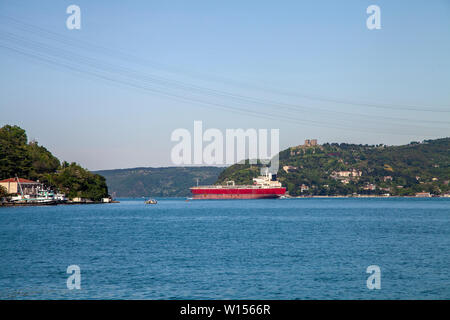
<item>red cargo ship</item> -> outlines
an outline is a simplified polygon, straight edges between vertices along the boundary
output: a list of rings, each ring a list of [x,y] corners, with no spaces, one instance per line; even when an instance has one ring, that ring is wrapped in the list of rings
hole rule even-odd
[[[280,182],[276,181],[276,175],[266,173],[266,175],[253,179],[254,185],[235,185],[234,181],[228,181],[226,185],[221,185],[199,186],[190,188],[194,200],[195,199],[264,199],[277,198],[284,195],[286,192],[286,188],[282,187]]]

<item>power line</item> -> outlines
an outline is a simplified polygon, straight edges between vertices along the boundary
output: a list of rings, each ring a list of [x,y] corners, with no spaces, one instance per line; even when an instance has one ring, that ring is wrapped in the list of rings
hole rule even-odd
[[[24,38],[8,32],[3,32],[3,37],[12,41],[30,46],[39,47],[41,50],[52,51],[54,55],[65,56],[71,56],[72,61],[74,58],[81,59],[83,63],[88,63],[97,66],[101,65],[107,70],[118,72],[122,75],[144,81],[165,86],[171,86],[174,88],[192,91],[195,90],[205,95],[212,97],[214,96],[234,99],[235,101],[249,103],[256,103],[260,106],[275,107],[281,108],[296,112],[301,108],[312,111],[316,114],[322,113],[329,117],[333,111],[316,108],[295,105],[282,102],[267,100],[230,93],[202,87],[179,81],[140,73],[130,69],[125,68],[116,64],[111,64],[100,60],[82,56],[73,52],[58,48],[53,48],[45,44],[32,40]],[[377,118],[390,121],[394,120],[411,122],[416,120],[392,117],[376,116],[370,115],[370,121]],[[367,119],[367,115],[358,114],[356,113],[336,112],[338,115],[349,116],[363,117]],[[418,120],[422,123],[435,123],[448,124],[448,122],[440,121]]]
[[[329,123],[322,121],[316,121],[308,119],[300,119],[293,117],[284,117],[278,114],[264,113],[257,111],[233,107],[220,103],[208,101],[164,91],[161,89],[174,89],[169,87],[174,85],[174,83],[153,77],[149,79],[131,70],[115,65],[108,64],[98,60],[83,56],[58,48],[53,48],[36,41],[22,38],[10,33],[3,32],[3,38],[8,39],[14,43],[30,48],[35,51],[31,54],[19,49],[5,45],[3,47],[50,64],[58,65],[60,67],[67,68],[78,73],[86,73],[93,76],[119,84],[125,85],[144,90],[185,102],[194,102],[209,106],[213,106],[220,109],[263,118],[281,120],[297,124],[300,123],[321,127],[327,127],[347,130],[350,128],[339,126],[339,122]],[[370,132],[366,129],[371,129],[378,132],[379,128],[370,128],[366,126],[362,129],[356,128],[352,122],[351,130]],[[155,82],[160,86],[159,90],[152,87],[142,85],[142,82],[149,83],[154,86]],[[175,87],[186,89],[183,84],[175,83]],[[117,78],[117,76],[125,76],[128,80]],[[208,91],[210,97],[216,95]],[[55,58],[56,58],[64,61],[56,62]],[[81,70],[87,66],[90,70]],[[36,47],[42,52],[36,52]],[[187,89],[193,89],[188,86]],[[244,101],[246,97],[242,96]],[[403,132],[401,134],[409,134]]]
[[[437,108],[412,105],[384,104],[363,102],[364,101],[356,101],[349,99],[339,99],[320,95],[302,94],[298,92],[294,93],[286,90],[275,89],[228,79],[215,75],[214,76],[208,75],[208,80],[214,79],[219,82],[230,83],[240,87],[247,86],[265,92],[272,92],[280,95],[305,98],[305,99],[312,100],[357,106],[395,110],[395,109],[402,110],[426,112],[450,112],[450,106],[446,106],[438,109]],[[114,57],[114,54],[118,54],[123,57],[145,64],[145,66],[151,65],[156,68],[171,72],[182,73],[179,68],[172,67],[133,55],[122,51],[109,48],[83,40],[77,39],[76,46],[84,47],[90,50],[94,49],[101,52],[105,53],[110,56]],[[74,42],[66,40],[68,37],[35,25],[21,21],[17,19],[3,15],[0,16],[31,32],[45,34],[74,47]],[[194,77],[201,77],[201,74],[195,72]],[[333,110],[319,109],[328,112],[337,112]],[[301,108],[312,108],[310,107],[294,105]],[[188,73],[192,76],[192,71],[187,72],[185,69],[184,73]],[[408,121],[412,121],[409,119],[402,119]],[[317,107],[314,111],[317,111]],[[397,120],[401,120],[399,117]]]

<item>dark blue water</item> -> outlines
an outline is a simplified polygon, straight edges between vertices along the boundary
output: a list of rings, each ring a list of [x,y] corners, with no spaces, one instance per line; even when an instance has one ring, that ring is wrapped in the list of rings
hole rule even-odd
[[[157,205],[145,205],[142,200],[124,200],[119,204],[13,208],[0,208],[0,299],[251,299],[450,299],[450,199],[392,199],[325,199],[194,201],[187,202],[182,199],[160,199]],[[67,267],[74,264],[81,267],[81,290],[68,290],[66,286]],[[368,265],[378,265],[381,269],[381,290],[369,290],[366,285],[367,276],[366,269]]]

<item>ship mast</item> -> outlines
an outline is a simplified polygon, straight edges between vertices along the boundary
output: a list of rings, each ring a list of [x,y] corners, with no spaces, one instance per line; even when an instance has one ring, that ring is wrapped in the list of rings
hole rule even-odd
[[[16,179],[19,186],[22,197],[24,196],[22,187],[20,183],[18,176],[17,178],[17,173],[16,175]]]

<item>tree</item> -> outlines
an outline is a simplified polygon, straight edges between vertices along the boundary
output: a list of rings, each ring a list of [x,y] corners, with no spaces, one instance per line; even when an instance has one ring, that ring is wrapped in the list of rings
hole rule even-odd
[[[0,186],[0,199],[5,198],[8,196],[8,192],[6,188],[4,186]]]
[[[71,164],[61,169],[57,172],[46,176],[47,181],[46,182],[53,187],[66,194],[69,198],[80,197],[95,200],[100,200],[101,198],[108,197],[108,190],[105,178],[100,175],[92,173],[75,163],[71,163]]]
[[[31,158],[27,146],[27,137],[25,132],[26,131],[17,126],[6,125],[0,129],[0,179],[10,178],[16,175],[23,177],[28,177],[32,169]]]
[[[32,168],[31,177],[35,179],[39,179],[41,174],[50,173],[56,172],[60,165],[60,161],[49,152],[45,147],[38,145],[37,141],[31,141],[28,146],[28,151],[30,155],[32,163]]]

